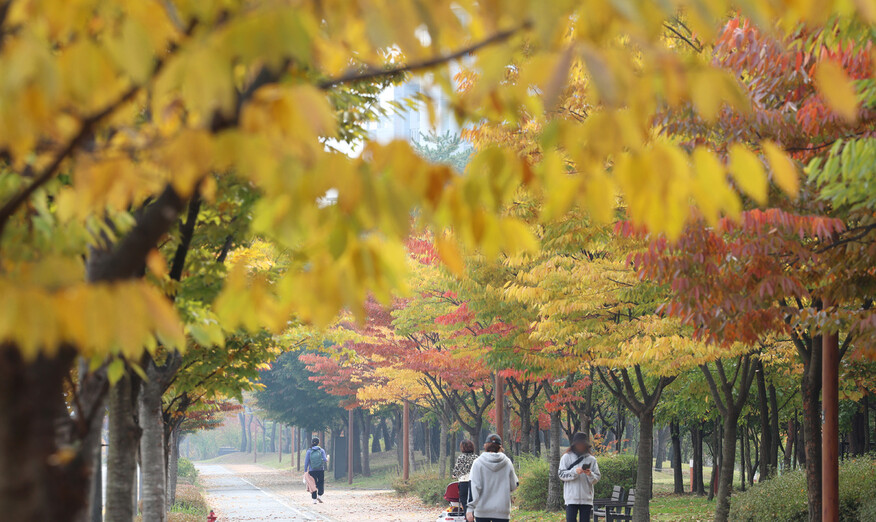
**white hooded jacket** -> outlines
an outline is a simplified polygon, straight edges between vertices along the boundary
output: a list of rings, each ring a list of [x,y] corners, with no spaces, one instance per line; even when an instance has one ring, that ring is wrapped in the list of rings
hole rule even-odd
[[[470,473],[471,489],[471,499],[467,506],[467,510],[479,518],[487,518],[510,519],[511,503],[511,493],[518,487],[518,479],[512,463],[504,453],[485,452],[478,457],[472,465]]]
[[[566,505],[593,505],[594,497],[594,486],[602,477],[595,457],[588,454],[571,469],[569,469],[579,456],[572,452],[567,452],[561,457],[558,472],[559,478],[564,482],[564,499]],[[590,465],[591,475],[579,474],[574,470],[588,464]]]

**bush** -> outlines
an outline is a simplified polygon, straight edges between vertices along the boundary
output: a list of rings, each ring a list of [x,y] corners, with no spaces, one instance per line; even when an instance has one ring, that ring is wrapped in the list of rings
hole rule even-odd
[[[195,486],[181,484],[177,486],[175,503],[170,511],[175,512],[201,516],[206,516],[209,511],[209,507],[200,489]]]
[[[805,471],[800,470],[788,472],[757,484],[745,492],[735,492],[731,498],[730,520],[749,521],[772,520],[779,522],[806,521],[808,517]],[[841,464],[839,474],[840,520],[856,521],[861,520],[876,520],[876,462],[872,456],[850,460]]]
[[[549,477],[549,465],[547,461],[533,456],[522,456],[518,458],[520,464],[518,474],[520,485],[515,496],[522,510],[543,510],[547,502],[547,497]],[[595,498],[605,498],[610,497],[614,485],[620,485],[626,490],[635,487],[637,472],[637,458],[630,454],[610,454],[597,456],[598,464],[602,477],[595,487]]]
[[[430,505],[440,505],[445,504],[444,495],[447,485],[455,480],[451,478],[439,478],[438,475],[430,474],[426,475],[418,475],[412,478],[407,482],[400,479],[393,481],[393,489],[400,495],[414,494],[425,504]]]
[[[625,491],[636,487],[637,473],[637,458],[634,454],[624,453],[619,454],[606,454],[597,456],[598,464],[602,477],[595,487],[595,494],[596,498],[606,498],[611,496],[613,488],[616,485],[623,487]]]
[[[546,460],[530,455],[522,455],[516,459],[519,466],[518,472],[519,486],[515,493],[515,498],[521,510],[534,511],[545,509],[548,491],[549,471],[549,464]]]
[[[189,484],[195,484],[198,476],[198,472],[193,463],[189,460],[185,458],[178,458],[178,466],[177,475],[180,481]]]

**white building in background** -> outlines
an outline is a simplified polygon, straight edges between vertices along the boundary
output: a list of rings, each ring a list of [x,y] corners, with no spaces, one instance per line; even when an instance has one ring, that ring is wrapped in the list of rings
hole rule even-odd
[[[446,94],[438,87],[426,87],[424,92],[423,81],[418,77],[399,85],[389,87],[381,93],[380,98],[382,104],[388,113],[379,120],[368,125],[371,138],[381,143],[385,143],[397,139],[409,141],[418,141],[421,135],[430,133],[443,134],[447,132],[459,133],[460,129],[455,120]],[[422,93],[433,99],[435,125],[430,124],[428,111],[424,103],[416,101],[413,107],[408,107],[406,102],[415,98]],[[394,107],[392,103],[400,104],[402,108]]]

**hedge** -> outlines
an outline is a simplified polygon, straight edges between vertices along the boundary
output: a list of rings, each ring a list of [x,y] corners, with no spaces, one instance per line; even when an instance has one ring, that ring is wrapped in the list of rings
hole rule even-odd
[[[185,458],[178,458],[178,464],[177,475],[180,481],[187,484],[196,484],[198,473],[197,469],[191,461]]]
[[[519,457],[520,467],[518,474],[520,485],[516,493],[516,498],[522,510],[543,510],[547,501],[549,474],[549,466],[546,460],[525,456]],[[608,454],[597,456],[597,461],[602,477],[595,487],[595,498],[606,498],[611,496],[613,486],[620,485],[626,490],[635,487],[637,474],[637,459],[635,455],[629,454]]]
[[[767,520],[778,522],[805,522],[808,518],[808,508],[805,471],[799,470],[785,473],[759,483],[744,492],[734,492],[731,498],[730,520],[749,522]],[[867,520],[876,520],[876,459],[872,456],[845,461],[841,464],[839,472],[840,520],[852,521]]]

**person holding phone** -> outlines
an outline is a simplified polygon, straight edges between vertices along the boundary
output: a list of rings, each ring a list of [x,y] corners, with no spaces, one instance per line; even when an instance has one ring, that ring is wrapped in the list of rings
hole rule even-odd
[[[558,474],[564,485],[564,498],[566,506],[566,522],[586,522],[590,520],[592,514],[594,495],[594,485],[600,480],[601,476],[596,458],[590,453],[591,445],[588,436],[579,432],[573,435],[569,448],[560,460]]]

